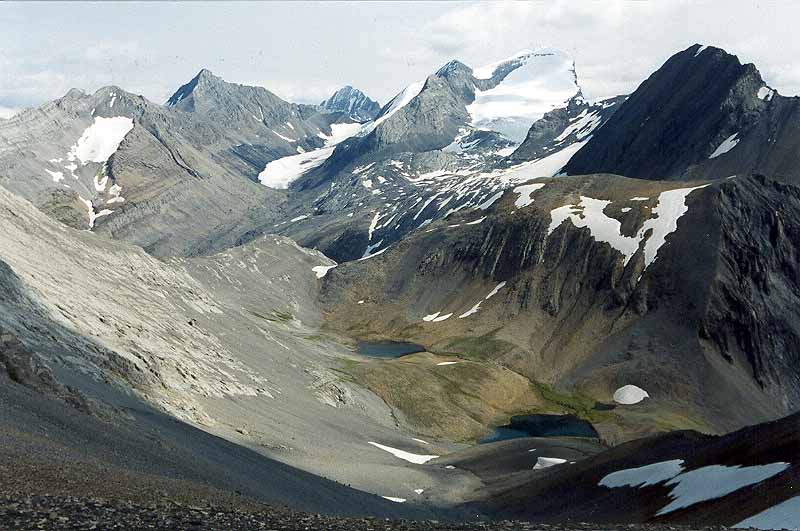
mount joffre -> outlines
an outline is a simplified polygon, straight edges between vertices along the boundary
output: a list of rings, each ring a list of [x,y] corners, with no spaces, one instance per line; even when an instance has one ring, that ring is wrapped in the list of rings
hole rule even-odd
[[[454,59],[381,105],[347,85],[316,106],[286,102],[265,88],[232,84],[203,69],[162,105],[112,86],[87,94],[79,90],[0,122],[0,384],[3,494],[0,523],[19,526],[53,503],[54,522],[76,500],[103,496],[138,508],[167,499],[217,504],[257,519],[276,504],[337,516],[462,520],[512,518],[551,522],[777,526],[798,520],[797,412],[800,407],[800,148],[797,97],[782,96],[764,82],[755,67],[718,48],[694,45],[670,58],[631,94],[589,102],[581,90],[579,65],[557,48],[528,49],[489,65],[474,68]],[[598,434],[520,432],[513,426],[539,426],[546,414]],[[397,357],[363,356],[358,343],[381,346],[386,341],[411,343],[415,353]],[[344,529],[375,528],[374,520],[347,520]]]

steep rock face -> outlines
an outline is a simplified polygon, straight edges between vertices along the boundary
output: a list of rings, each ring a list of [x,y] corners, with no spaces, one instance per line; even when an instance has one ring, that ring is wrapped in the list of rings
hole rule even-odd
[[[785,414],[797,407],[798,376],[790,350],[771,347],[795,343],[797,336],[797,288],[784,289],[785,298],[767,310],[768,288],[749,278],[749,264],[767,260],[771,268],[781,255],[790,263],[796,252],[766,254],[772,258],[757,258],[757,248],[743,247],[748,259],[736,255],[737,244],[724,244],[727,228],[741,217],[722,198],[736,189],[757,189],[758,180],[738,179],[703,188],[625,179],[608,175],[538,180],[508,192],[481,218],[472,213],[454,216],[398,241],[379,256],[339,266],[324,278],[324,295],[333,328],[360,338],[381,337],[403,338],[426,345],[431,351],[481,359],[488,356],[533,379],[605,403],[620,386],[633,383],[648,391],[653,398],[639,410],[598,419],[598,430],[611,441],[670,426],[722,431]],[[778,185],[741,203],[753,212],[770,213],[773,201],[790,201],[796,208],[795,192],[784,194]],[[770,246],[775,227],[746,225],[740,231],[754,230]],[[783,229],[786,246],[797,227],[787,209]],[[760,272],[780,284],[796,285],[765,269]],[[774,338],[754,351],[750,347],[772,332]],[[747,412],[737,406],[739,399],[748,401]],[[720,262],[736,268],[730,272],[719,269]]]
[[[602,127],[625,100],[627,96],[620,96],[591,104],[584,99],[581,94],[570,100],[566,107],[555,109],[547,113],[532,125],[525,139],[508,158],[513,161],[535,160],[558,150],[563,149],[575,143],[588,141]]]
[[[796,147],[799,142],[795,117],[798,104],[795,98],[784,98],[765,85],[754,65],[742,65],[735,56],[717,48],[694,45],[672,57],[639,87],[606,123],[601,134],[595,136],[571,160],[564,170],[571,174],[580,174],[600,171],[647,179],[716,179],[759,172],[794,181],[798,178]]]
[[[358,122],[367,122],[375,119],[380,112],[381,108],[379,104],[375,101],[366,96],[363,92],[348,85],[336,91],[330,98],[323,101],[319,104],[319,108],[324,112],[339,112]]]
[[[800,257],[800,189],[759,177],[754,179],[732,181],[720,190],[716,207],[721,213],[720,242],[717,269],[706,305],[700,335],[729,362],[749,367],[756,382],[789,412],[800,406],[800,378],[795,369],[800,362],[800,312],[796,303],[800,298],[800,277],[797,270]]]

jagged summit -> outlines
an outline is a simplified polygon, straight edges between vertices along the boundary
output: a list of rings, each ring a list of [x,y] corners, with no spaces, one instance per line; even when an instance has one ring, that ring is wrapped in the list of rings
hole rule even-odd
[[[203,68],[198,73],[198,74],[187,83],[183,85],[167,100],[166,105],[171,107],[178,105],[181,101],[185,99],[199,86],[206,83],[224,81],[219,77],[214,75],[210,70]]]
[[[359,122],[366,122],[374,119],[380,113],[380,105],[375,101],[369,98],[361,91],[349,85],[346,85],[338,90],[329,98],[323,101],[319,105],[319,109],[324,112],[341,112],[347,114],[349,118]]]
[[[641,84],[620,109],[603,127],[603,135],[596,135],[574,156],[565,170],[570,174],[606,172],[647,179],[723,178],[730,175],[779,169],[783,174],[797,173],[784,163],[775,143],[778,137],[793,144],[797,134],[776,135],[774,129],[778,124],[787,125],[794,122],[788,116],[796,112],[792,106],[779,104],[783,99],[768,87],[753,64],[742,64],[736,56],[716,47],[695,44],[669,58],[660,68]],[[793,149],[788,143],[780,149]]]

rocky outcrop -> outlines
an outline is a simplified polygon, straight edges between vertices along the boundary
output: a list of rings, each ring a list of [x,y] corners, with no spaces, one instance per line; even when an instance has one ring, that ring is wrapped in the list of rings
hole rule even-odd
[[[720,213],[720,237],[717,266],[699,330],[700,336],[729,363],[746,367],[758,385],[772,396],[787,412],[800,409],[800,377],[795,369],[800,363],[800,314],[797,309],[797,302],[800,298],[800,278],[797,271],[800,258],[800,189],[761,177],[750,179],[735,179],[721,187],[716,206]]]
[[[568,102],[567,106],[550,111],[532,125],[523,143],[519,145],[509,157],[510,161],[517,161],[534,160],[579,142],[587,142],[594,134],[602,134],[598,131],[608,120],[628,96],[619,96],[594,103],[589,103],[580,94]]]
[[[329,98],[321,102],[318,107],[322,112],[335,112],[342,113],[352,120],[359,122],[367,122],[375,119],[380,112],[381,108],[377,102],[367,97],[363,92],[348,85],[338,90]]]

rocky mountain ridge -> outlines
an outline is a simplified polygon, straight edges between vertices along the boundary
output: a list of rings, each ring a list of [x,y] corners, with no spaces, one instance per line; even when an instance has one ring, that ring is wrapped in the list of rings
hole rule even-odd
[[[381,108],[377,102],[367,97],[363,92],[348,85],[338,90],[329,98],[321,102],[318,106],[323,112],[339,112],[345,114],[354,121],[363,122],[368,122],[374,120],[380,112]]]
[[[593,138],[564,168],[568,174],[610,172],[638,178],[687,180],[696,179],[723,179],[733,175],[764,174],[797,183],[797,159],[790,154],[797,153],[798,138],[795,119],[799,99],[782,96],[764,82],[754,64],[741,65],[737,57],[717,48],[696,44],[672,57],[634,92],[609,121],[602,136]]]

